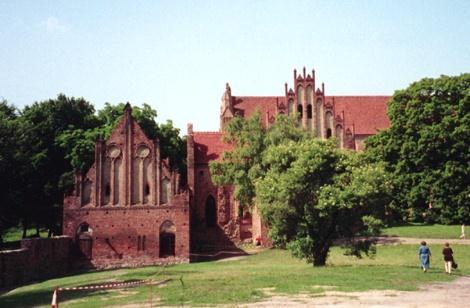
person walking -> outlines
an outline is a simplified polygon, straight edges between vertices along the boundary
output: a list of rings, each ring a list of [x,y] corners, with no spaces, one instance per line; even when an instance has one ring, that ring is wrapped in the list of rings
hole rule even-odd
[[[453,251],[448,242],[446,242],[442,251],[442,252],[444,259],[445,270],[447,274],[451,274],[452,269],[452,265],[454,261],[453,255]]]
[[[431,252],[425,241],[422,241],[418,251],[419,261],[420,259],[421,266],[424,272],[427,272],[428,268],[429,270],[430,264]]]

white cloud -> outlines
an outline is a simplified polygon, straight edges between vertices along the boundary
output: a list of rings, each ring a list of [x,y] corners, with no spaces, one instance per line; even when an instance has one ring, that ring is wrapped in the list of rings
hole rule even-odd
[[[45,29],[48,33],[63,33],[68,31],[69,27],[68,26],[64,24],[56,18],[51,16],[41,23],[41,24]]]

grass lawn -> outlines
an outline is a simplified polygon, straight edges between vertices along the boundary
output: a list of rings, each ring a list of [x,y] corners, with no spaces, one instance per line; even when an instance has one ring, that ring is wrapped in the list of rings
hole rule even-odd
[[[49,306],[53,288],[57,286],[65,287],[115,281],[152,278],[157,280],[172,279],[169,283],[158,287],[143,286],[121,290],[63,292],[60,296],[61,307],[88,307],[121,306],[127,304],[148,304],[151,297],[154,305],[179,305],[198,306],[210,304],[236,304],[256,301],[266,296],[262,289],[270,288],[270,291],[280,294],[296,294],[300,292],[315,294],[333,286],[336,291],[359,291],[377,289],[415,290],[419,285],[436,281],[449,281],[460,275],[470,275],[470,246],[458,245],[453,246],[460,269],[452,276],[445,275],[440,254],[441,246],[429,246],[436,257],[432,262],[430,272],[425,274],[418,268],[417,245],[398,245],[396,246],[377,246],[377,256],[372,259],[366,258],[360,259],[344,256],[338,247],[333,249],[327,267],[315,268],[303,261],[294,258],[286,251],[272,249],[238,260],[185,264],[166,267],[162,272],[162,267],[151,267],[94,272],[50,280],[18,288],[0,296],[0,307],[10,307]]]
[[[416,238],[428,239],[432,238],[439,239],[458,239],[461,233],[461,225],[442,225],[436,224],[432,225],[420,224],[409,224],[409,225],[389,227],[382,230],[383,235]]]
[[[9,242],[18,241],[22,239],[23,228],[19,227],[14,227],[9,229],[3,234],[2,238],[4,242]],[[37,229],[33,228],[27,230],[27,236],[33,236],[36,234],[36,230]],[[48,235],[48,231],[44,229],[40,229],[40,237],[47,237]]]

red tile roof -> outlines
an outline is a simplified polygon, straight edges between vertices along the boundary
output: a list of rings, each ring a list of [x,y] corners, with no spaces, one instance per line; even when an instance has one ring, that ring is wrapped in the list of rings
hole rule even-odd
[[[372,135],[377,133],[377,130],[388,128],[390,124],[389,120],[386,114],[387,104],[391,97],[389,96],[326,96],[326,102],[334,103],[335,119],[337,115],[343,117],[344,111],[344,128],[354,129],[355,135]],[[250,117],[258,109],[261,113],[262,123],[267,124],[267,115],[272,116],[276,115],[278,111],[278,107],[281,103],[285,105],[285,97],[269,96],[262,97],[244,96],[232,96],[235,112],[244,117]],[[193,134],[195,145],[195,164],[207,164],[209,161],[218,159],[224,151],[232,150],[231,145],[222,142],[222,132],[194,132]]]
[[[342,112],[344,111],[344,128],[352,128],[354,123],[354,132],[358,135],[371,135],[376,134],[378,130],[385,129],[391,125],[386,113],[387,109],[387,102],[390,100],[391,96],[326,96],[326,102],[334,102],[335,117],[338,115],[342,116]]]
[[[285,106],[285,97],[273,96],[233,96],[232,100],[235,112],[241,116],[247,118],[251,116],[258,110],[261,112],[261,119],[265,125],[266,123],[266,115],[275,116],[277,113],[277,105],[283,103]]]
[[[222,137],[223,133],[219,132],[194,132],[193,134],[195,149],[195,164],[206,164],[210,161],[218,159],[224,151],[227,151],[231,149],[230,145],[222,141]]]

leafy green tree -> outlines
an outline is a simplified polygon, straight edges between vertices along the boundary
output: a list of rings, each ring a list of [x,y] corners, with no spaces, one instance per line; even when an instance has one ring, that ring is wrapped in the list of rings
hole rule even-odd
[[[369,156],[387,162],[389,170],[394,173],[395,187],[394,208],[408,219],[434,221],[445,223],[470,223],[470,73],[454,77],[442,76],[436,79],[426,78],[412,84],[407,89],[396,91],[388,106],[388,114],[392,126],[367,140],[367,151]]]
[[[325,264],[329,249],[335,239],[344,238],[349,253],[357,255],[369,251],[370,245],[352,240],[355,236],[377,234],[388,198],[391,182],[381,164],[372,164],[361,155],[338,150],[334,139],[326,142],[315,139],[312,135],[299,128],[297,119],[292,117],[278,116],[275,123],[266,129],[261,124],[259,113],[250,119],[236,118],[227,124],[225,140],[233,145],[233,150],[225,153],[220,161],[212,162],[210,166],[213,180],[218,185],[234,184],[235,188],[235,198],[245,206],[256,204],[269,228],[270,236],[277,246],[289,248],[295,256],[303,258],[317,266]]]
[[[19,180],[14,167],[18,165],[17,158],[18,141],[17,131],[18,133],[17,125],[18,113],[17,109],[5,100],[1,100],[0,103],[0,185],[1,189],[0,198],[0,243],[2,242],[1,237],[2,233],[9,227],[17,225],[18,221],[18,215],[17,211],[18,205],[18,197],[20,194],[18,187]]]
[[[325,142],[319,140],[311,139],[298,142],[289,142],[268,148],[264,156],[263,163],[270,166],[266,175],[256,183],[256,201],[263,217],[270,228],[270,235],[276,245],[287,246],[294,255],[318,266],[325,265],[329,250],[335,239],[343,239],[349,253],[359,256],[362,250],[368,253],[370,246],[352,239],[358,236],[378,235],[385,206],[389,200],[388,193],[391,183],[382,166],[368,163],[358,154],[338,150],[334,141]]]
[[[300,140],[307,137],[307,133],[300,128],[296,118],[281,115],[277,117],[276,122],[267,129],[262,125],[260,113],[256,111],[253,116],[247,119],[238,116],[231,120],[225,128],[224,133],[224,141],[234,146],[234,151],[225,152],[221,161],[214,161],[210,162],[211,175],[214,182],[219,185],[227,185],[231,184],[235,185],[234,198],[240,202],[241,206],[250,206],[256,194],[254,184],[257,179],[263,176],[266,170],[262,163],[262,157],[264,152],[268,146],[278,144],[286,140]]]
[[[62,175],[72,169],[65,157],[64,149],[56,144],[56,138],[71,127],[85,129],[95,126],[94,108],[91,104],[82,98],[70,98],[60,93],[57,98],[35,103],[24,108],[18,120],[18,148],[19,164],[15,167],[21,180],[20,213],[25,235],[26,230],[30,225],[35,224],[39,236],[39,226],[46,226],[55,233],[60,232],[58,225],[61,216],[60,211],[63,198],[63,191],[59,185]]]

